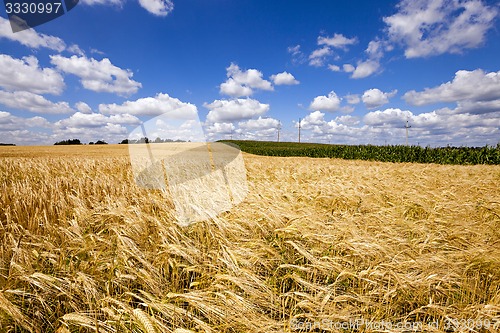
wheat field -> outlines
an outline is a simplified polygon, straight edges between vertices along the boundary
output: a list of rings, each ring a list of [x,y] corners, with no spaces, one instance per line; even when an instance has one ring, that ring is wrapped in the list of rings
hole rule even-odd
[[[174,222],[171,200],[160,191],[142,189],[135,184],[126,145],[67,147],[0,147],[0,332],[177,332],[454,332],[499,332],[500,325],[500,167],[404,164],[326,159],[264,157],[244,154],[249,193],[241,203],[213,219],[183,227]],[[401,323],[422,325],[403,329]]]

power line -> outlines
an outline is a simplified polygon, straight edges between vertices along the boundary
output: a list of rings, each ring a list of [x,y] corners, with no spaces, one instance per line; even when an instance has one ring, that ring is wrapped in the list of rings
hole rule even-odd
[[[411,128],[411,127],[408,122],[409,122],[408,119],[407,119],[405,127],[406,131],[406,146],[408,146],[408,129]]]
[[[300,144],[301,140],[301,118],[299,118],[298,127],[298,141]]]

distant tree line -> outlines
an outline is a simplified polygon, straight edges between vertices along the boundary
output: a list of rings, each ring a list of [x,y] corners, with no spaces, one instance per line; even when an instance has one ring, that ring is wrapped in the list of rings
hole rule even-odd
[[[65,140],[54,143],[54,145],[80,145],[82,144],[80,140],[78,139],[68,139],[70,140]]]
[[[0,146],[15,146],[15,144],[9,143],[0,143]]]
[[[54,145],[82,145],[81,141],[78,139],[71,139],[69,140],[65,140],[54,143]],[[102,140],[99,140],[94,143],[95,142],[89,142],[89,145],[103,145],[108,144],[108,143]]]
[[[127,144],[150,143],[157,143],[182,142],[186,142],[185,140],[181,140],[179,139],[175,140],[169,139],[165,139],[157,138],[153,141],[146,137],[144,137],[137,140],[135,140],[125,139],[120,142],[120,144]],[[83,143],[78,139],[71,139],[69,140],[64,140],[54,143],[54,145],[82,145]],[[109,144],[105,141],[103,140],[99,140],[95,142],[89,142],[89,145],[104,145]],[[0,145],[14,145],[12,144],[1,144],[0,142]]]
[[[158,137],[153,141],[146,137],[144,137],[137,140],[135,140],[125,139],[120,142],[120,144],[131,144],[150,143],[160,143],[179,142],[186,142],[185,140],[181,140],[179,139],[175,140],[169,139],[162,139]]]

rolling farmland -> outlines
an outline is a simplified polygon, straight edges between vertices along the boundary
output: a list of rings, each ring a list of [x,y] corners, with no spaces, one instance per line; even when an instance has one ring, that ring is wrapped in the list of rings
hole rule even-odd
[[[500,324],[500,165],[471,165],[392,163],[297,156],[285,158],[244,154],[249,193],[241,203],[213,219],[181,228],[173,218],[171,199],[161,191],[139,188],[134,181],[126,144],[104,146],[0,147],[0,332],[312,332],[380,332],[382,323],[393,323],[394,327],[383,326],[384,331],[400,332],[395,323],[421,324],[421,330],[433,332],[464,332],[473,324],[477,332],[498,332]],[[344,329],[342,324],[357,321],[360,325]]]

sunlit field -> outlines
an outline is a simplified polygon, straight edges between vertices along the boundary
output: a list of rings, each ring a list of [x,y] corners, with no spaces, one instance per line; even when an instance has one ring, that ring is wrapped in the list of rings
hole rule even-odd
[[[214,219],[182,227],[175,223],[171,199],[159,190],[146,190],[135,185],[126,144],[104,146],[0,147],[0,332],[183,332],[403,332],[402,323],[427,332],[499,332],[500,325],[500,166],[468,166],[377,162],[303,157],[266,157],[244,154],[249,193],[241,203]]]

